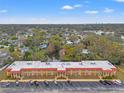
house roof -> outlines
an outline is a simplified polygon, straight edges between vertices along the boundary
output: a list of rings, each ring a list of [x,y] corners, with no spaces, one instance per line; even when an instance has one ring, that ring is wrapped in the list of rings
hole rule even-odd
[[[11,71],[20,71],[22,69],[50,69],[54,68],[58,70],[65,70],[70,68],[73,69],[77,68],[82,69],[80,68],[84,69],[88,69],[86,68],[92,69],[90,68],[94,69],[98,69],[96,68],[100,69],[99,68],[103,70],[109,70],[116,69],[116,67],[112,65],[109,61],[90,61],[74,62],[49,62],[33,61],[15,61],[15,62],[11,64],[11,65],[7,67],[7,69],[11,69]]]

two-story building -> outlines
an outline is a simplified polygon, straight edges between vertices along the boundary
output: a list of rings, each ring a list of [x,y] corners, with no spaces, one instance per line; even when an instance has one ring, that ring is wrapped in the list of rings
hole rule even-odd
[[[109,61],[90,61],[74,62],[48,62],[32,61],[15,61],[15,62],[11,64],[11,65],[7,67],[5,71],[7,76],[10,76],[11,78],[20,79],[89,79],[87,78],[94,79],[94,78],[96,79],[107,76],[111,76],[116,75],[116,71],[117,71],[116,67],[112,65]]]

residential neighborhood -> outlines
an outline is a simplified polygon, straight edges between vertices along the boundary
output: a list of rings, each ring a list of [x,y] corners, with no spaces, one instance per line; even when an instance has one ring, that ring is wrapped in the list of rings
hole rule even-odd
[[[121,28],[123,29],[123,25],[115,24],[111,25],[109,24],[95,24],[87,25],[0,25],[0,56],[0,88],[15,88],[19,87],[21,90],[25,85],[25,90],[30,87],[41,87],[40,91],[44,91],[42,90],[49,91],[46,89],[56,90],[56,87],[59,91],[62,89],[66,91],[73,90],[79,91],[87,88],[94,89],[99,90],[97,89],[104,90],[110,90],[114,89],[119,90],[124,88],[124,82],[123,84],[124,76],[124,47],[123,30],[120,29]],[[120,30],[121,31],[117,31],[119,27]],[[92,85],[97,84],[94,86]],[[65,88],[70,88],[68,89]],[[17,93],[19,92],[14,92]],[[108,26],[109,25],[109,29]]]
[[[120,32],[116,32],[116,29],[112,29],[111,26],[113,27],[118,26],[119,28],[122,27],[123,29],[123,25],[113,24],[114,25],[107,24],[110,25],[110,30],[106,30],[108,29],[107,25],[98,24],[100,25],[91,24],[93,25],[0,25],[1,29],[0,52],[0,66],[1,68],[7,65],[11,65],[12,64],[16,61],[28,61],[55,62],[78,62],[90,60],[93,61],[97,61],[107,60],[112,64],[118,68],[118,67],[122,67],[124,63],[124,49],[123,42],[124,44],[123,37],[123,33],[120,29]],[[115,76],[120,79],[124,79],[123,76],[121,77],[117,75]],[[9,34],[12,29],[13,33]],[[103,27],[104,25],[104,31],[103,29],[102,25]],[[4,29],[6,26],[6,30]],[[88,30],[86,29],[90,27]],[[3,32],[2,29],[4,30]]]

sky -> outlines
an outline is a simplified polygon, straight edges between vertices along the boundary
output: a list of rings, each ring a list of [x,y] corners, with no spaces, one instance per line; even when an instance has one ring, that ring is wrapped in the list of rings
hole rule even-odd
[[[124,0],[0,0],[0,24],[78,24],[97,23],[124,23]]]

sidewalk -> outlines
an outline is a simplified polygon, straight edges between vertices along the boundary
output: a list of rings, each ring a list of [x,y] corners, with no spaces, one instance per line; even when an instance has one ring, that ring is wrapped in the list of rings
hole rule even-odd
[[[69,79],[70,81],[77,82],[99,82],[100,79]],[[26,80],[18,80],[20,82],[29,82],[30,80],[35,81],[41,82],[46,81],[54,81],[54,79],[40,79],[42,80],[38,79],[28,79]],[[15,82],[16,80],[1,80],[0,82]],[[64,81],[63,82],[68,80],[55,80],[58,81],[62,81],[60,82]],[[116,80],[118,79],[113,79]]]

